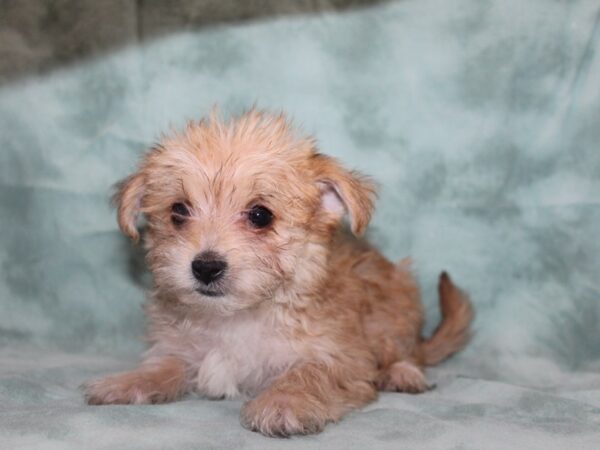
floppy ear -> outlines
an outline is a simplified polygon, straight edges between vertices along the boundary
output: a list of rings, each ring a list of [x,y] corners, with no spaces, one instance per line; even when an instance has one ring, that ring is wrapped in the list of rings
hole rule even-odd
[[[137,218],[140,212],[141,206],[141,202],[144,192],[144,178],[142,174],[138,172],[121,181],[116,187],[117,191],[113,197],[113,203],[117,206],[118,210],[117,218],[120,230],[135,242],[139,240],[139,232],[137,228]]]
[[[350,218],[351,229],[354,235],[359,236],[364,233],[370,221],[374,206],[376,191],[375,185],[366,177],[355,171],[348,171],[337,161],[333,158],[317,153],[313,158],[317,184],[321,193],[321,207],[328,214],[339,220],[347,213]]]

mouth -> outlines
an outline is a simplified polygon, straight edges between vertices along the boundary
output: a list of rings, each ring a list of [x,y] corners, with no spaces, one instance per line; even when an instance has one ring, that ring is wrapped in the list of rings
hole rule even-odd
[[[222,291],[210,289],[204,287],[196,288],[196,292],[200,293],[202,295],[209,297],[220,297],[224,295],[224,292]]]

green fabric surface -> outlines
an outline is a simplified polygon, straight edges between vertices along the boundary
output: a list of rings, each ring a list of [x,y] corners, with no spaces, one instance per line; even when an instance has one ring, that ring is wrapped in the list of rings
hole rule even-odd
[[[600,5],[597,0],[406,0],[343,12],[224,25],[176,33],[31,78],[0,85],[0,448],[390,448],[525,448],[529,449],[600,448],[600,88]],[[377,402],[315,436],[282,440],[269,439],[242,429],[237,418],[241,401],[216,402],[192,397],[166,406],[85,406],[78,386],[87,379],[133,367],[142,349],[144,288],[149,282],[141,252],[119,234],[109,200],[112,184],[132,171],[140,155],[164,131],[206,114],[216,102],[227,115],[252,106],[287,111],[300,127],[318,138],[322,150],[373,176],[380,183],[380,200],[369,235],[391,260],[411,255],[427,308],[428,332],[437,324],[436,275],[444,268],[471,295],[477,310],[475,338],[466,351],[428,373],[438,388],[423,395],[385,394]]]

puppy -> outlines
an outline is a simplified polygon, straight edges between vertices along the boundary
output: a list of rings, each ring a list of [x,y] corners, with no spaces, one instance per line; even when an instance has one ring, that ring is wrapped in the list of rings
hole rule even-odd
[[[254,110],[225,123],[214,114],[208,119],[188,125],[184,132],[166,137],[143,158],[139,170],[121,183],[115,198],[120,229],[135,241],[140,238],[136,223],[142,213],[148,221],[144,240],[154,285],[147,307],[149,348],[138,369],[88,383],[85,387],[87,402],[92,405],[158,403],[175,401],[189,391],[214,399],[242,396],[247,399],[240,416],[244,427],[272,437],[319,432],[329,422],[338,421],[344,414],[376,400],[378,390],[417,393],[429,389],[423,368],[440,362],[467,344],[473,312],[470,302],[443,272],[438,285],[443,319],[431,339],[422,339],[423,312],[418,289],[406,261],[394,265],[360,237],[368,226],[375,200],[375,186],[361,174],[344,169],[336,160],[318,152],[314,140],[298,135],[282,115],[276,116]],[[349,231],[341,221],[349,215]]]

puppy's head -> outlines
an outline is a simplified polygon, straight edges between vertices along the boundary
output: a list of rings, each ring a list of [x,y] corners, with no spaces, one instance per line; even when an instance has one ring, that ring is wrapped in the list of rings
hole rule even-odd
[[[371,216],[375,191],[373,185],[357,173],[345,170],[333,159],[317,152],[311,139],[297,136],[283,116],[273,116],[253,110],[225,124],[213,115],[209,120],[189,124],[182,133],[167,137],[144,157],[139,170],[120,184],[115,200],[118,206],[118,221],[123,232],[136,241],[139,237],[136,220],[141,213],[146,216],[148,228],[145,238],[149,262],[157,290],[165,297],[192,307],[207,308],[224,313],[250,308],[265,301],[293,301],[318,288],[326,274],[329,245],[344,216],[348,214],[352,232],[359,236],[366,229]]]

